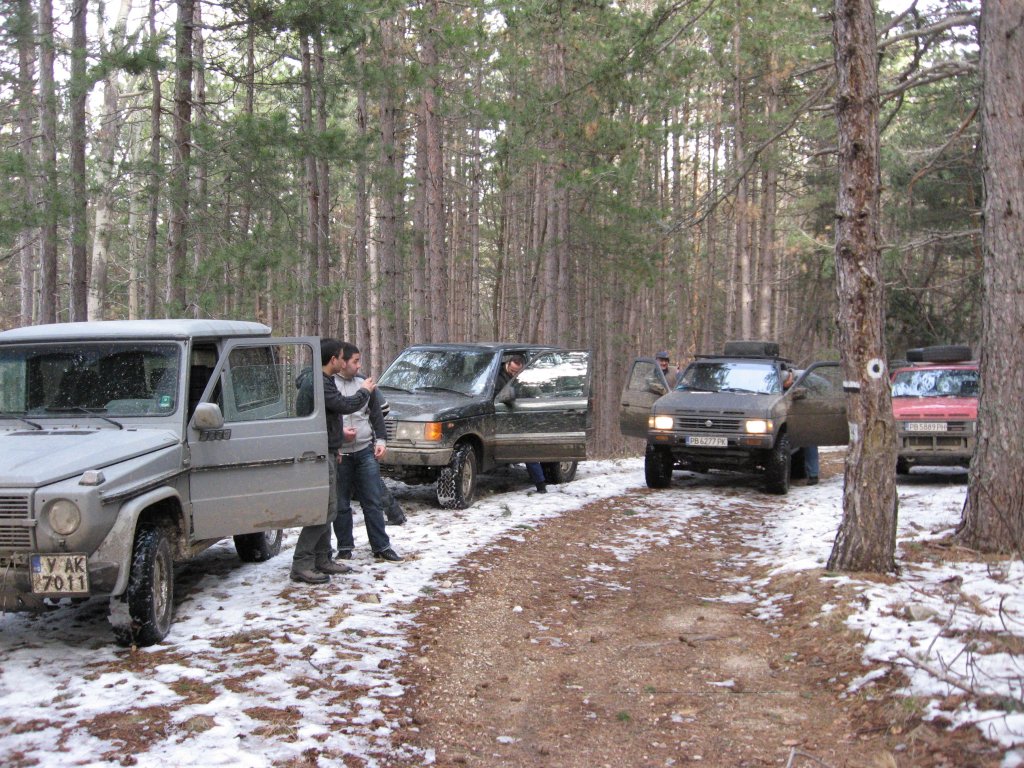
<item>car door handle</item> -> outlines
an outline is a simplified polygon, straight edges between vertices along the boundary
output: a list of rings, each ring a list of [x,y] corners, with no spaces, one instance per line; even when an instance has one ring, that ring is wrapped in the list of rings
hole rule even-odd
[[[302,462],[319,461],[325,459],[324,455],[318,453],[314,451],[307,451],[300,456],[295,460],[298,462]]]

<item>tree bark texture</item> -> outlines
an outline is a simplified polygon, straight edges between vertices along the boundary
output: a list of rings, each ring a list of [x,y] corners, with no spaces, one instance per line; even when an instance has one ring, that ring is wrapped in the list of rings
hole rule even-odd
[[[192,85],[193,71],[193,26],[194,0],[179,0],[176,27],[176,51],[173,126],[173,161],[170,184],[170,215],[168,237],[166,303],[165,312],[170,316],[179,316],[186,310],[188,266],[187,262],[188,244],[186,235],[189,221],[189,187],[191,156]]]
[[[40,254],[40,270],[39,323],[56,323],[58,299],[57,273],[58,227],[57,217],[60,209],[59,182],[57,173],[56,146],[57,109],[54,76],[55,50],[52,0],[39,0],[39,80],[40,114],[39,119],[41,135],[40,149],[43,180],[43,190],[41,201],[44,207]]]
[[[840,346],[844,378],[848,383],[847,409],[851,435],[845,470],[843,517],[828,564],[829,569],[883,573],[895,570],[897,499],[895,483],[896,443],[884,341],[884,296],[880,270],[879,226],[880,162],[877,122],[879,105],[873,0],[836,0],[834,23],[835,56],[838,79],[836,108],[839,139],[839,187],[836,228],[836,266],[840,311]]]
[[[17,12],[17,32],[19,60],[18,81],[18,134],[19,151],[24,170],[23,177],[23,190],[27,204],[31,209],[35,197],[36,149],[34,137],[35,131],[33,124],[34,105],[35,31],[34,16],[30,0],[18,0]],[[32,229],[27,228],[19,235],[20,271],[21,276],[18,326],[32,325],[34,317],[38,246],[36,234]]]
[[[88,195],[86,173],[86,104],[89,90],[87,79],[87,40],[86,25],[88,9],[88,0],[74,0],[71,11],[72,35],[70,103],[70,125],[71,199],[70,203],[71,225],[71,243],[69,263],[69,282],[70,288],[69,317],[71,321],[87,321],[88,270],[87,257],[87,231]]]
[[[981,29],[982,105],[982,144],[985,199],[983,204],[984,296],[982,307],[982,344],[980,360],[981,395],[979,403],[977,444],[970,470],[969,489],[957,537],[966,545],[983,551],[1021,554],[1024,549],[1024,410],[1021,406],[1021,394],[1024,390],[1024,350],[1020,338],[1024,325],[1024,117],[1024,5],[1017,0],[987,0],[982,5]]]
[[[147,215],[147,235],[144,256],[145,273],[144,310],[145,317],[152,318],[156,316],[157,298],[157,247],[161,176],[160,172],[162,127],[161,123],[162,101],[159,75],[160,73],[160,62],[154,62],[150,67],[151,105],[150,110],[149,173],[146,193],[148,206]],[[154,40],[157,34],[156,25],[157,7],[156,0],[150,0],[148,12],[149,39]]]

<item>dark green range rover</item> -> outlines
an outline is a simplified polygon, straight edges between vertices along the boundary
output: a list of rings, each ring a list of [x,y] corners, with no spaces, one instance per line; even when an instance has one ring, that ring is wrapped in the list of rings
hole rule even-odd
[[[578,461],[586,458],[586,445],[591,426],[591,394],[590,355],[588,351],[509,343],[420,344],[405,349],[379,379],[379,388],[390,405],[387,425],[387,451],[380,464],[383,473],[409,483],[435,483],[438,503],[445,508],[467,508],[475,498],[478,473],[516,462],[541,462],[548,483],[570,482],[575,475]],[[526,367],[499,392],[496,387],[501,366],[514,354],[526,359]]]
[[[799,450],[806,445],[845,445],[849,437],[840,367],[837,362],[818,362],[799,372],[790,361],[779,356],[778,343],[757,341],[727,342],[723,355],[700,355],[686,368],[672,392],[654,358],[638,358],[634,363],[621,395],[620,427],[622,434],[646,439],[645,470],[647,486],[657,489],[669,486],[674,468],[702,472],[710,470],[733,470],[763,473],[769,493],[787,494],[796,457],[797,473],[803,467]],[[795,384],[783,389],[789,371],[793,371]]]

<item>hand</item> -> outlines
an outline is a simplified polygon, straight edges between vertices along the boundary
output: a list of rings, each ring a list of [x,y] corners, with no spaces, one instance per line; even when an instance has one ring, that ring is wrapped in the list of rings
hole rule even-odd
[[[356,438],[357,432],[356,428],[352,427],[343,427],[343,442],[353,442]]]
[[[370,392],[373,392],[377,385],[375,379],[372,377],[368,377],[362,381],[362,388]]]
[[[375,444],[374,449],[374,457],[379,460],[384,456],[387,450],[386,445]]]

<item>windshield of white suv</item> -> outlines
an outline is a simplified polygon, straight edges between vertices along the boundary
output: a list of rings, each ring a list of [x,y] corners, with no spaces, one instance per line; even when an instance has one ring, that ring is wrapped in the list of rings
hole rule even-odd
[[[902,370],[895,374],[892,387],[892,396],[897,397],[978,397],[979,371],[972,369],[955,368],[953,369],[938,369]]]
[[[50,344],[16,345],[0,347],[0,415],[30,416],[34,419],[69,415],[94,415],[98,417],[165,416],[175,413],[178,397],[180,346],[171,343],[121,342],[62,342]]]
[[[469,396],[478,396],[486,392],[492,362],[497,352],[489,350],[414,349],[408,349],[394,362],[380,378],[379,383],[380,388],[401,390],[406,392],[425,391],[447,391]]]
[[[695,392],[723,392],[765,394],[778,394],[783,392],[777,369],[774,363],[766,361],[720,361],[708,360],[693,363],[688,366],[677,385],[676,390]]]

